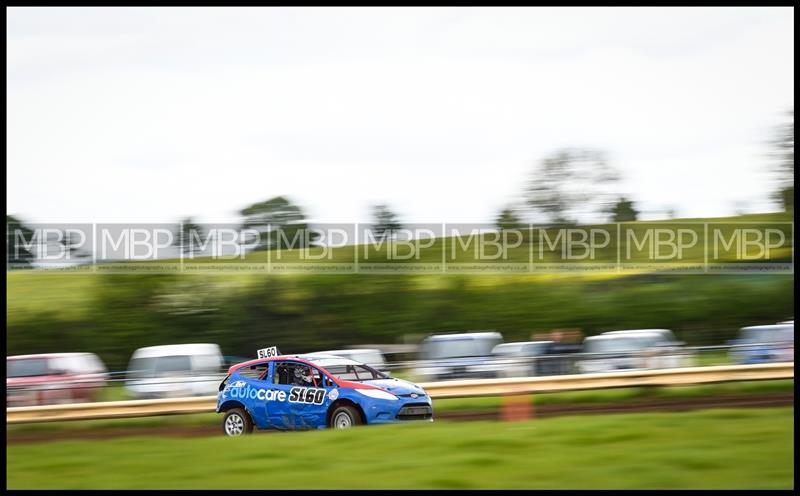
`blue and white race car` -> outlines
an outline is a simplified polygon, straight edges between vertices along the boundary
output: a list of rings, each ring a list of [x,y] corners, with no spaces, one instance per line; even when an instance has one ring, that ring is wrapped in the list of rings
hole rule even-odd
[[[228,375],[220,384],[216,409],[216,413],[224,413],[223,430],[227,436],[237,436],[251,433],[254,428],[288,430],[319,429],[330,427],[342,429],[362,424],[383,424],[414,420],[433,420],[432,400],[421,387],[406,381],[390,377],[364,364],[340,356],[293,356],[270,356],[234,365],[228,371]]]

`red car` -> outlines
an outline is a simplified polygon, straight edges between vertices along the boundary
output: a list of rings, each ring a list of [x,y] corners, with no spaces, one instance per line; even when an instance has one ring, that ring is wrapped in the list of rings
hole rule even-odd
[[[58,353],[54,354],[24,355],[7,357],[7,407],[44,405],[48,404],[89,402],[97,400],[108,379],[107,369],[98,356],[92,353]]]

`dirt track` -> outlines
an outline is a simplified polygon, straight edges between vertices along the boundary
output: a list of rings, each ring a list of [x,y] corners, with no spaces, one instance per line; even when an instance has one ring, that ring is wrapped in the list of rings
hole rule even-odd
[[[625,413],[660,411],[684,411],[708,408],[726,408],[788,406],[794,404],[794,392],[751,395],[740,395],[648,400],[625,401],[620,403],[575,404],[553,405],[536,405],[533,414],[536,418],[544,418],[567,415]],[[222,435],[221,425],[189,426],[137,427],[90,429],[66,429],[55,431],[7,433],[7,443],[11,444],[73,439],[104,439],[128,436],[156,436],[181,438],[217,435]],[[445,412],[434,415],[437,420],[459,421],[499,420],[500,410]],[[259,433],[274,433],[274,431],[255,431]]]

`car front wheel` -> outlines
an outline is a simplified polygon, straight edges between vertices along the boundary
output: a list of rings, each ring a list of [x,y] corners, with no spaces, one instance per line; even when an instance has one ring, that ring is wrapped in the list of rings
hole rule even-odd
[[[223,431],[228,436],[234,437],[252,433],[253,429],[253,424],[248,414],[243,409],[237,408],[226,411],[223,421]]]
[[[362,424],[360,415],[356,409],[348,405],[344,405],[337,408],[334,411],[331,417],[331,426],[335,429],[345,429]]]

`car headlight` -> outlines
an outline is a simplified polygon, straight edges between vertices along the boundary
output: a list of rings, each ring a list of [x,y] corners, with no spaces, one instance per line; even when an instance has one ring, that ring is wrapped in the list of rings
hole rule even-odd
[[[370,397],[378,399],[391,400],[398,400],[397,396],[394,395],[386,391],[379,389],[355,389],[359,393]]]

